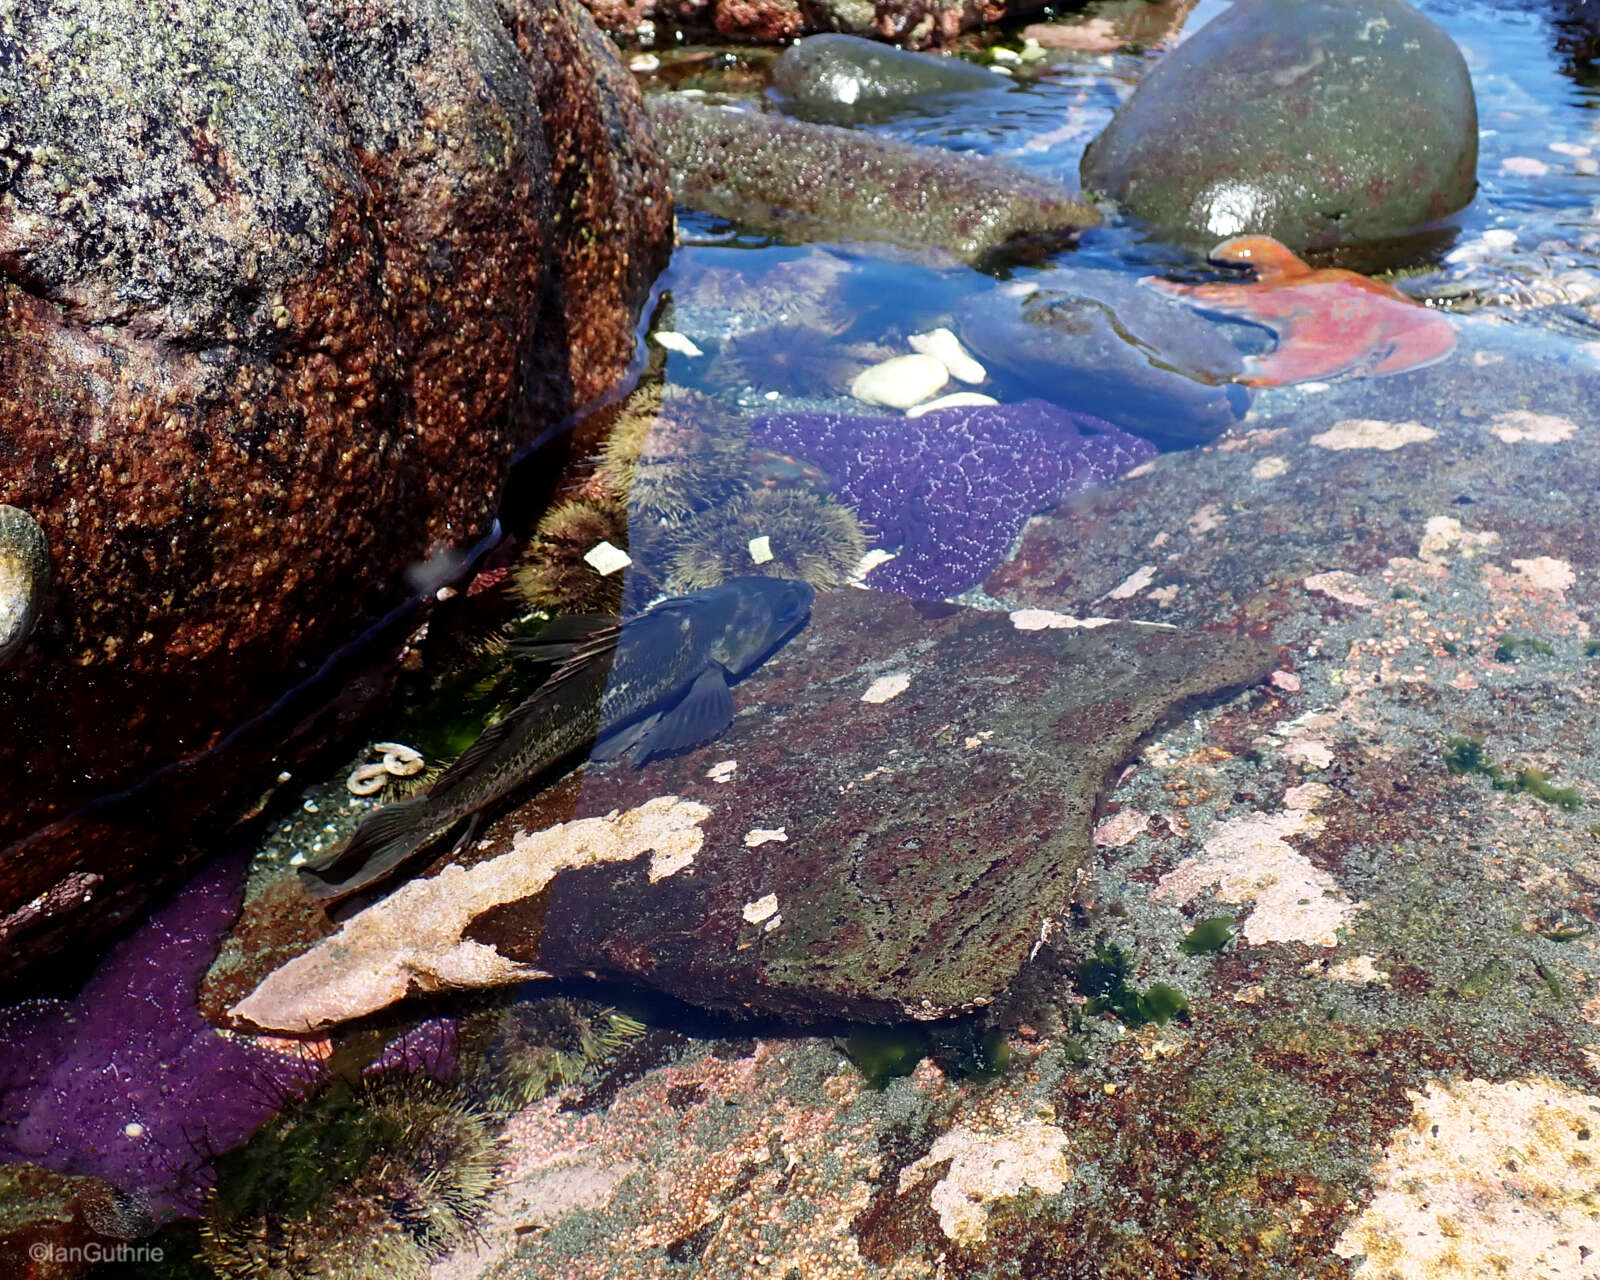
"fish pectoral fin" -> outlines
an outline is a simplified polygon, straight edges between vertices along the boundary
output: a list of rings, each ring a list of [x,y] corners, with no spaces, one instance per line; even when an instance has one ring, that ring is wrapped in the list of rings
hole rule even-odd
[[[651,758],[675,753],[703,744],[724,732],[732,724],[734,709],[726,671],[719,664],[712,664],[692,683],[684,697],[672,708],[660,714],[652,728],[640,740],[634,751],[635,766],[641,766]]]
[[[366,817],[346,844],[307,862],[299,868],[300,881],[309,896],[321,900],[339,899],[378,881],[431,841],[439,830],[426,795],[383,806]]]
[[[590,753],[589,760],[599,762],[610,762],[618,759],[636,746],[644,736],[652,730],[660,719],[660,714],[653,714],[606,735],[597,740]]]

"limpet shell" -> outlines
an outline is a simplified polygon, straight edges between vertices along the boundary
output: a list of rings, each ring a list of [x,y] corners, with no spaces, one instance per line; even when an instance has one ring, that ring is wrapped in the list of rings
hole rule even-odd
[[[0,503],[0,665],[5,664],[25,645],[33,628],[49,584],[50,571],[48,541],[38,523],[26,511]]]

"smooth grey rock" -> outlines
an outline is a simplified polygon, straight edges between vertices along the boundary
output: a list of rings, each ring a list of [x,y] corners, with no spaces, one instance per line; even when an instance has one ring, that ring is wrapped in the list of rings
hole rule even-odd
[[[883,118],[909,106],[918,107],[928,98],[943,94],[991,91],[1007,87],[1006,81],[992,72],[956,57],[916,53],[848,34],[818,34],[799,41],[784,51],[773,68],[773,89],[790,114],[832,123],[850,123]]]
[[[1109,195],[1165,233],[1204,245],[1239,234],[1268,234],[1297,249],[1366,242],[1400,235],[1459,210],[1476,189],[1477,115],[1471,82],[1462,55],[1443,30],[1399,0],[1242,0],[1158,63],[1084,154],[1080,172],[1084,188]]]

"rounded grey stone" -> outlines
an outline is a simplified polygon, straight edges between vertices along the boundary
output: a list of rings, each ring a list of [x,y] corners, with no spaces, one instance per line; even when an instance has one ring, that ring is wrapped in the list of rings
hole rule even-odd
[[[918,53],[847,34],[819,34],[802,39],[785,50],[773,67],[773,88],[793,114],[840,124],[872,118],[929,95],[990,90],[1007,87],[1001,76],[956,57]]]
[[[1400,0],[1242,0],[1157,64],[1084,154],[1080,172],[1084,188],[1110,196],[1164,233],[1202,245],[1247,232],[1271,235],[1295,249],[1319,248],[1391,238],[1443,218],[1470,202],[1476,188],[1477,114],[1464,58],[1446,33]]]

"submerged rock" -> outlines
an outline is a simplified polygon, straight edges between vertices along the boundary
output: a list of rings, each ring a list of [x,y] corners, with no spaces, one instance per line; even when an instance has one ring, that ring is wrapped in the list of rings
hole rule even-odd
[[[1060,615],[928,610],[876,593],[850,591],[819,597],[812,626],[746,686],[763,703],[711,747],[635,770],[590,766],[578,787],[512,814],[490,830],[489,860],[410,884],[271,976],[233,1012],[256,1026],[303,1031],[373,1011],[412,991],[514,982],[537,974],[592,974],[641,982],[707,1008],[801,1017],[839,1015],[872,1020],[937,1017],[992,1000],[1026,962],[1044,924],[1068,905],[1101,794],[1145,734],[1195,701],[1259,679],[1276,651],[1240,634],[1077,622]],[[557,816],[574,820],[528,835]]]
[[[1100,219],[1098,212],[1068,189],[982,158],[913,145],[828,126],[656,97],[647,104],[658,146],[668,166],[674,198],[682,205],[792,240],[880,241],[944,252],[971,262],[1001,251],[1060,246]]]
[[[1290,5],[1274,0],[1242,0],[1199,31],[1155,66],[1084,155],[1080,174],[1087,189],[1106,193],[1167,234],[1207,242],[1242,233],[1268,234],[1297,249],[1357,243],[1399,235],[1454,212],[1470,201],[1476,188],[1477,116],[1471,81],[1459,50],[1441,28],[1400,0],[1311,0]]]
[[[1061,270],[1036,276],[1040,287],[1022,297],[1000,288],[965,299],[957,314],[961,338],[999,374],[1007,375],[1038,395],[1080,411],[1116,420],[1121,426],[1169,446],[1209,441],[1233,424],[1248,407],[1248,393],[1230,382],[1244,371],[1241,355],[1216,326],[1134,280],[1111,273]]]
[[[882,118],[908,105],[916,105],[936,95],[990,91],[1007,87],[1004,77],[957,57],[920,54],[845,34],[819,34],[802,39],[783,52],[772,69],[772,87],[790,113],[804,118],[844,124]]]
[[[50,541],[55,582],[31,639],[0,675],[0,971],[9,972],[129,911],[184,868],[172,834],[227,815],[241,787],[250,801],[305,745],[285,740],[306,709],[245,745],[230,733],[275,706],[333,653],[410,595],[405,570],[476,542],[491,525],[509,455],[619,379],[633,355],[635,312],[669,247],[670,207],[633,82],[584,11],[561,0],[508,0],[503,5],[199,0],[152,24],[146,4],[10,4],[0,18],[0,411],[7,447],[0,502],[28,511]],[[97,806],[169,768],[135,816]],[[93,896],[60,889],[74,874],[99,877]]]

